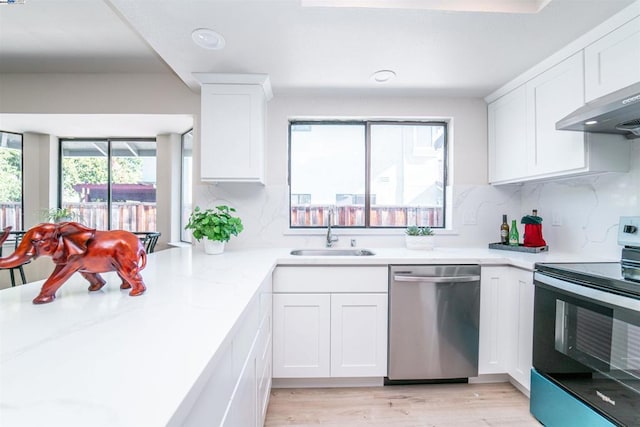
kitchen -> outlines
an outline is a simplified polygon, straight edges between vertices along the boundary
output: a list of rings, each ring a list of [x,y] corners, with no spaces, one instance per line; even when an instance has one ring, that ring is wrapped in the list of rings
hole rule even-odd
[[[211,200],[227,200],[241,212],[247,230],[229,244],[231,250],[265,247],[316,247],[323,244],[324,229],[315,233],[283,232],[288,225],[287,152],[287,121],[292,117],[400,117],[433,116],[454,118],[454,145],[452,159],[452,223],[456,231],[436,236],[440,254],[460,248],[486,248],[486,244],[496,240],[501,215],[507,213],[510,218],[519,216],[536,207],[545,219],[545,237],[554,253],[619,261],[621,251],[616,239],[619,216],[638,214],[637,190],[640,184],[638,144],[630,145],[630,166],[627,172],[504,186],[487,185],[487,112],[484,98],[491,90],[475,94],[462,88],[456,97],[433,92],[427,96],[407,95],[409,91],[383,96],[362,90],[352,95],[307,88],[301,93],[279,93],[274,89],[275,96],[268,104],[266,166],[266,186],[231,184],[212,185],[199,183],[199,166],[194,167],[194,200],[208,206]],[[196,117],[193,132],[197,133],[200,98],[174,76],[165,74],[111,75],[80,74],[73,77],[76,90],[69,92],[69,77],[62,74],[9,73],[0,75],[0,112],[28,114],[191,114]],[[379,248],[404,246],[401,233],[376,235],[338,231],[338,246],[347,246],[353,237],[361,247]],[[124,97],[130,98],[130,93],[138,94],[135,100],[125,106],[118,100]],[[535,65],[563,44],[520,70]],[[519,73],[515,71],[493,88],[504,84]],[[172,236],[173,229],[169,225],[163,235]],[[96,94],[90,100],[81,95],[87,93]],[[567,39],[565,44],[578,37],[583,31]],[[50,195],[40,193],[39,198],[49,199]],[[43,168],[49,168],[40,158]],[[627,11],[619,20],[629,16]],[[1,20],[5,10],[0,10]]]

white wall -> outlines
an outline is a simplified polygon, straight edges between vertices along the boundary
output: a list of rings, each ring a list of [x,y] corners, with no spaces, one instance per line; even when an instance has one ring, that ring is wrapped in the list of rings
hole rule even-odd
[[[194,191],[195,203],[206,208],[224,202],[236,207],[245,225],[245,231],[238,237],[231,240],[228,247],[318,246],[323,243],[323,231],[296,233],[288,233],[288,197],[287,178],[288,120],[292,118],[396,118],[400,119],[439,118],[450,118],[450,182],[453,186],[453,193],[447,203],[453,214],[453,231],[445,235],[438,236],[438,246],[484,246],[491,241],[498,241],[502,213],[512,215],[519,211],[519,188],[495,188],[487,185],[487,127],[486,104],[482,99],[466,98],[432,98],[416,97],[394,98],[389,97],[283,96],[276,95],[268,104],[266,178],[266,186],[239,184],[196,184]],[[360,246],[399,246],[403,244],[403,229],[390,234],[370,232],[348,232],[336,230],[337,235],[343,235],[337,246],[347,246],[351,238],[356,238]],[[331,166],[327,164],[327,173],[331,173]]]
[[[199,114],[200,103],[199,95],[194,93],[180,80],[172,74],[0,74],[0,113],[117,114]]]

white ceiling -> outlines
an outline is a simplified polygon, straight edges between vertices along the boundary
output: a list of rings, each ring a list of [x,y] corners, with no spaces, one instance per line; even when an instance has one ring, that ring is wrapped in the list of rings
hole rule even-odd
[[[175,73],[197,93],[199,86],[192,72],[265,73],[270,75],[274,93],[376,93],[382,95],[427,95],[483,97],[633,2],[629,0],[552,0],[537,13],[489,13],[430,10],[415,6],[419,0],[403,0],[406,9],[349,7],[303,7],[300,0],[26,0],[25,5],[0,5],[0,73],[92,73],[96,72]],[[202,27],[214,29],[226,38],[226,47],[219,51],[208,51],[193,45],[191,31]],[[369,75],[380,69],[393,69],[398,76],[392,82],[381,84],[372,82]],[[420,0],[443,4],[441,0]],[[526,0],[544,4],[541,0]]]

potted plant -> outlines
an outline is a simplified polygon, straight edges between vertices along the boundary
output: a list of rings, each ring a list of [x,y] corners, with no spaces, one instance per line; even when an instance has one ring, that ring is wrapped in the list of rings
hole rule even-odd
[[[204,237],[204,249],[207,254],[221,254],[224,250],[225,243],[230,240],[232,235],[236,236],[244,229],[240,218],[233,216],[235,209],[224,205],[220,205],[212,209],[203,210],[196,206],[193,211],[185,228],[192,230],[193,237],[199,242]]]
[[[428,250],[432,250],[434,247],[434,231],[429,227],[425,227],[411,226],[406,229],[405,241],[407,249]]]
[[[43,210],[42,215],[43,220],[47,222],[59,223],[64,222],[75,221],[79,221],[79,215],[68,208],[52,208]]]

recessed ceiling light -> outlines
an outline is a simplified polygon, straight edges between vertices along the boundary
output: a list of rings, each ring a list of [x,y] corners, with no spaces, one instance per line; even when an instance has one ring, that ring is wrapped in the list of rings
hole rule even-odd
[[[370,78],[374,81],[378,83],[384,83],[389,81],[393,79],[396,75],[395,71],[389,70],[379,70],[372,74]]]
[[[224,48],[225,44],[225,40],[222,35],[210,29],[206,28],[200,28],[192,31],[192,38],[195,44],[205,49],[214,50],[218,50]]]
[[[590,125],[594,125],[594,124],[598,123],[597,120],[589,120],[591,121],[586,121],[584,124],[588,126]]]

